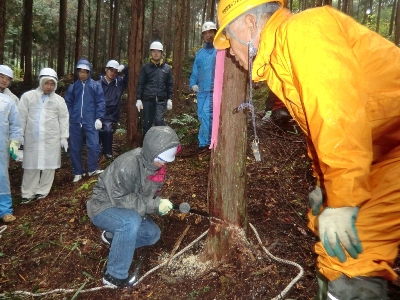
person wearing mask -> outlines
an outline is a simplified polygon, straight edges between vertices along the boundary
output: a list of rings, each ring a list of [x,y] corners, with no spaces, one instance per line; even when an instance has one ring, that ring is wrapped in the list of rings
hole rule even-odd
[[[92,65],[85,59],[80,59],[76,66],[76,71],[79,79],[69,86],[65,95],[65,99],[68,109],[70,117],[70,157],[74,178],[73,183],[79,182],[85,174],[82,159],[82,153],[84,137],[86,138],[87,156],[87,170],[89,176],[94,176],[99,174],[103,171],[99,167],[98,161],[101,153],[101,147],[99,141],[99,131],[102,127],[102,122],[105,112],[105,103],[103,91],[100,83],[91,79]]]
[[[171,110],[172,108],[173,84],[173,80],[171,67],[163,61],[162,57],[163,53],[163,45],[157,41],[153,41],[150,46],[150,50],[151,58],[149,62],[142,66],[139,74],[136,98],[136,106],[139,112],[143,109],[143,138],[146,133],[153,125],[158,126],[165,126],[164,116],[166,109]]]
[[[12,69],[9,67],[5,65],[0,65],[0,93],[2,93],[8,96],[14,100],[17,106],[18,106],[19,98],[9,90],[9,87],[14,77],[14,73]]]
[[[213,45],[214,36],[217,30],[216,26],[212,21],[207,21],[202,26],[203,47],[197,53],[192,68],[192,73],[190,77],[190,88],[197,93],[197,110],[198,118],[200,121],[200,126],[198,135],[199,147],[200,152],[208,149],[211,142],[212,116],[213,98],[214,75],[215,69],[216,50]]]
[[[160,192],[165,180],[166,171],[165,165],[173,161],[180,147],[180,143],[177,135],[173,129],[167,126],[158,126],[150,128],[144,138],[143,147],[134,149],[119,156],[111,163],[99,177],[91,197],[87,202],[87,213],[93,224],[102,230],[102,239],[110,244],[109,254],[106,267],[103,273],[103,284],[121,288],[133,286],[137,280],[137,276],[127,274],[133,259],[135,249],[140,247],[154,244],[160,239],[161,230],[148,215],[158,213],[165,216],[174,206],[169,200],[160,198]]]
[[[99,82],[103,90],[105,102],[105,113],[102,119],[102,128],[99,132],[102,149],[103,154],[109,159],[113,157],[112,144],[113,143],[114,125],[119,123],[120,118],[121,98],[123,93],[127,87],[128,81],[128,67],[119,63],[115,60],[109,60],[105,69],[105,75],[100,76]],[[122,76],[118,76],[118,73],[122,73]]]
[[[16,218],[13,214],[11,191],[8,171],[10,154],[14,161],[18,155],[18,148],[22,136],[21,131],[20,118],[17,106],[14,100],[8,96],[0,92],[0,169],[0,218],[5,223],[15,222]]]
[[[61,164],[61,148],[67,151],[68,147],[69,127],[69,116],[66,104],[64,99],[55,93],[58,78],[56,72],[50,68],[43,68],[39,74],[39,86],[37,89],[24,93],[20,100],[19,107],[24,145],[24,153],[22,166],[24,170],[21,188],[22,204],[30,203],[33,200],[37,200],[45,198],[50,192],[53,182],[55,174],[55,169],[60,168]]]
[[[284,103],[305,134],[318,186],[310,193],[309,228],[320,238],[316,245],[318,290],[315,299],[387,299],[387,280],[395,281],[398,276],[393,269],[400,242],[400,82],[400,49],[391,42],[360,24],[347,15],[329,6],[316,7],[293,15],[286,7],[286,1],[252,0],[247,1],[221,0],[218,7],[218,18],[221,25],[213,43],[217,49],[228,49],[243,68],[253,71],[251,75],[254,81],[266,81],[269,87]]]

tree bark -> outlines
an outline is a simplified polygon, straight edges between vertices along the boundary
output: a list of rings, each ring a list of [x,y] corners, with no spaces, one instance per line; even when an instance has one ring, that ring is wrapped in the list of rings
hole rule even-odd
[[[138,111],[136,107],[136,89],[143,56],[143,51],[142,53],[143,46],[144,24],[145,0],[131,0],[131,21],[129,45],[129,77],[127,107],[127,129],[129,142],[133,149],[141,145],[141,133],[138,129],[138,125],[142,121],[138,117]]]
[[[400,1],[398,1],[396,10],[395,27],[395,32],[394,42],[398,47],[400,40]]]
[[[173,50],[173,78],[174,82],[173,95],[173,101],[179,101],[179,96],[181,92],[181,82],[180,78],[182,71],[183,66],[182,65],[183,53],[184,29],[182,25],[184,22],[184,12],[185,14],[184,5],[184,0],[177,0],[176,2],[175,27],[174,25],[175,30]]]
[[[4,62],[4,46],[5,42],[6,24],[6,1],[0,1],[0,64],[3,64]]]
[[[246,200],[246,147],[247,143],[246,114],[241,111],[233,113],[234,109],[242,103],[246,92],[246,73],[239,69],[230,57],[225,57],[222,98],[218,134],[218,144],[212,155],[210,166],[209,191],[209,211],[212,216],[211,223],[205,248],[202,253],[203,260],[211,260],[214,264],[231,259],[233,250],[241,249],[247,245],[245,234],[248,224]]]
[[[77,27],[76,30],[76,36],[75,43],[76,41],[75,50],[75,64],[77,63],[82,56],[82,51],[83,31],[84,9],[84,0],[79,0],[78,3]]]
[[[24,12],[23,23],[22,42],[23,46],[21,49],[21,67],[24,71],[24,85],[30,87],[33,85],[32,78],[32,31],[33,17],[32,13],[33,9],[33,0],[24,0],[23,3],[23,8]]]
[[[66,42],[66,32],[67,10],[67,0],[60,0],[60,5],[59,26],[59,36],[58,47],[57,68],[57,73],[59,78],[61,78],[65,73],[65,64]]]
[[[93,45],[94,45],[93,50],[93,70],[96,70],[94,71],[99,72],[98,65],[98,52],[99,46],[98,48],[99,41],[100,21],[101,4],[101,0],[97,0],[96,8],[96,12],[95,29]]]
[[[117,49],[118,28],[119,21],[120,1],[121,0],[115,0],[114,4],[115,4],[114,10],[113,13],[113,21],[112,32],[110,36],[112,37],[111,44],[110,59],[116,59],[117,57],[116,53]]]

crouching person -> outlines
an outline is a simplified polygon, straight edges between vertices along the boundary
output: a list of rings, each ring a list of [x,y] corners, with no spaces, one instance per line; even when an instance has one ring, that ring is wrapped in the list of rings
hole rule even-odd
[[[93,190],[92,196],[87,203],[87,212],[93,224],[102,230],[102,238],[108,240],[111,245],[106,268],[103,273],[103,283],[116,287],[129,287],[134,285],[137,280],[134,276],[127,274],[133,259],[135,249],[140,247],[154,244],[160,239],[160,229],[148,215],[156,213],[163,215],[167,214],[173,207],[172,203],[167,199],[162,199],[158,197],[165,180],[165,163],[173,161],[180,145],[179,139],[173,129],[167,126],[157,126],[150,129],[144,138],[143,147],[134,149],[119,156],[100,176]]]

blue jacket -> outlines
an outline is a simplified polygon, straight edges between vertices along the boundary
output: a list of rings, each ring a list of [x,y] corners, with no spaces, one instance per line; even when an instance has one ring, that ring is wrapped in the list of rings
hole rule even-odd
[[[212,46],[206,44],[208,43],[204,43],[204,47],[197,52],[192,68],[192,73],[190,79],[189,88],[195,85],[199,85],[199,92],[208,91],[213,91],[215,69],[216,49]]]
[[[128,68],[126,65],[122,72],[125,76],[117,76],[112,82],[107,82],[105,76],[100,76],[99,82],[103,90],[105,101],[105,114],[101,121],[105,121],[118,122],[120,119],[120,114],[121,98],[122,94],[126,88],[128,83]]]
[[[76,65],[83,64],[88,65],[90,69],[89,78],[84,82],[79,79],[68,88],[65,95],[65,99],[68,109],[70,117],[70,123],[93,124],[93,127],[96,119],[103,119],[105,112],[105,103],[103,91],[101,86],[98,82],[91,79],[92,69],[91,65],[86,59],[81,59]]]

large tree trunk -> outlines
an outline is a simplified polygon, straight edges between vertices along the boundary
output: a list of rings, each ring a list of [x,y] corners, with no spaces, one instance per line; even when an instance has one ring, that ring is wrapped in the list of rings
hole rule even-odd
[[[65,73],[65,64],[66,42],[66,31],[67,9],[67,0],[60,0],[60,6],[59,27],[59,35],[58,48],[57,69],[57,73],[59,78],[61,78]]]
[[[145,0],[131,0],[131,22],[129,46],[129,77],[130,79],[128,85],[127,114],[128,117],[127,124],[129,143],[133,148],[140,146],[141,142],[141,134],[138,130],[138,111],[136,107],[136,89],[143,56],[143,51],[142,53],[143,46],[144,24]]]
[[[183,65],[182,67],[182,63],[184,52],[183,54],[184,49],[183,48],[184,32],[185,28],[181,25],[185,23],[184,22],[185,9],[184,2],[185,0],[176,0],[176,7],[175,22],[174,27],[175,29],[173,51],[173,78],[174,82],[173,97],[174,101],[179,101],[179,97],[181,92],[181,81],[180,79],[182,71]]]
[[[110,36],[112,37],[111,42],[110,55],[109,55],[111,59],[116,59],[117,57],[117,46],[118,30],[119,18],[120,4],[120,0],[115,0],[115,5],[113,13],[113,22],[112,31]]]
[[[394,42],[398,47],[400,40],[400,1],[398,1],[397,6],[396,12],[395,25],[395,30],[394,34],[395,38],[394,37]]]
[[[82,56],[82,51],[83,31],[84,9],[84,0],[79,0],[78,3],[78,8],[77,23],[75,45],[75,64],[77,63]]]
[[[4,56],[4,47],[5,42],[6,22],[6,1],[0,1],[0,64],[3,64]]]
[[[174,34],[173,29],[172,31],[172,26],[167,26],[167,33],[170,33],[169,38],[167,38],[166,45],[165,58],[168,59],[171,57],[172,43],[173,38]],[[173,8],[173,1],[169,1],[168,8],[168,20],[172,21],[171,22],[172,24],[173,18],[172,10]]]
[[[23,2],[23,8],[24,12],[23,23],[23,27],[22,36],[23,46],[21,49],[21,67],[24,71],[24,85],[30,88],[33,84],[32,79],[32,59],[31,61],[32,53],[32,31],[33,17],[32,13],[33,9],[33,0],[27,0]]]
[[[248,225],[246,199],[246,149],[247,141],[246,114],[241,111],[237,113],[231,113],[245,100],[246,86],[246,73],[237,67],[230,57],[225,57],[222,98],[218,134],[218,144],[212,155],[210,166],[209,191],[209,211],[212,216],[211,223],[206,244],[202,254],[203,259],[212,260],[214,264],[225,260],[234,259],[231,255],[234,250],[242,249],[247,244],[245,234]]]
[[[93,69],[97,72],[99,72],[98,67],[98,51],[99,35],[100,25],[100,21],[101,1],[103,0],[97,0],[96,11],[95,29],[94,38],[93,45],[94,43],[93,54]]]

